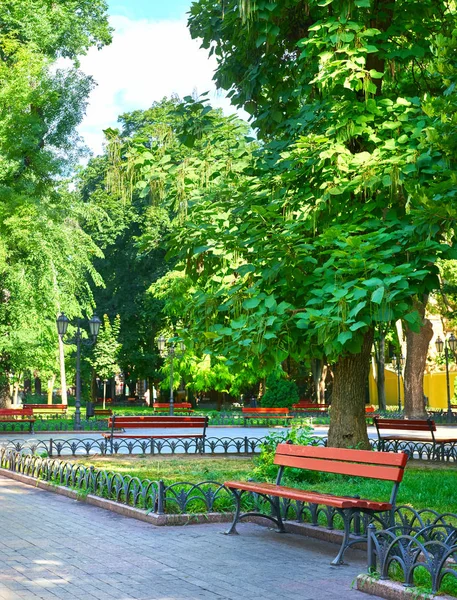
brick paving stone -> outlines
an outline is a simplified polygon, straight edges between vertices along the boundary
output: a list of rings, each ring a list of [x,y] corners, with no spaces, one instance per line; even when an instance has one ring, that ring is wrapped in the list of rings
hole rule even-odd
[[[367,597],[350,588],[355,577],[364,570],[365,553],[353,551],[346,554],[351,566],[334,567],[329,564],[337,552],[335,545],[292,534],[279,535],[269,529],[246,523],[239,526],[240,536],[222,536],[227,524],[207,524],[178,527],[158,527],[122,516],[26,485],[0,476],[0,600],[258,600],[363,600]]]

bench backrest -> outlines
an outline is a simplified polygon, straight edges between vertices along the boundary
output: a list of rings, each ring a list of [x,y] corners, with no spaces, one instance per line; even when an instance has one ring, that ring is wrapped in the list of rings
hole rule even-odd
[[[322,404],[313,402],[300,401],[297,403],[292,405],[293,408],[318,408],[322,409],[327,408],[331,405],[326,404]]]
[[[173,406],[176,409],[190,409],[192,408],[192,404],[187,402],[182,402],[184,403],[174,403]],[[153,408],[169,409],[170,405],[169,403],[153,403]]]
[[[408,458],[407,453],[397,453],[375,452],[367,450],[359,450],[335,448],[295,445],[287,443],[277,445],[274,463],[281,467],[290,467],[316,471],[384,480],[401,483]]]
[[[28,408],[24,408],[20,409],[0,409],[0,417],[5,416],[3,417],[12,416],[33,416],[33,410],[32,410]]]
[[[387,419],[374,417],[374,422],[379,433],[380,429],[386,429],[408,431],[427,431],[431,433],[436,431],[436,422],[430,419],[424,420]]]
[[[242,413],[254,414],[258,414],[260,416],[263,414],[279,414],[283,415],[285,414],[289,414],[289,408],[278,408],[242,408]]]
[[[143,415],[131,416],[117,416],[115,415],[109,418],[108,423],[109,427],[114,428],[197,428],[201,427],[206,429],[208,422],[208,418],[199,416],[160,416],[156,415],[152,416]]]
[[[26,408],[32,409],[36,411],[47,411],[47,410],[56,412],[61,411],[66,411],[67,409],[67,405],[59,404],[60,405],[42,404],[28,404],[24,406],[28,407]]]

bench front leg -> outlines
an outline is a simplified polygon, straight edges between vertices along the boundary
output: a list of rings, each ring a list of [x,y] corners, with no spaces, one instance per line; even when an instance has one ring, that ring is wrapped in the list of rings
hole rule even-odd
[[[337,509],[337,511],[341,516],[343,520],[344,526],[344,531],[343,540],[339,551],[337,555],[333,561],[331,561],[331,565],[339,566],[345,564],[343,558],[346,551],[350,545],[350,530],[351,522],[353,515],[360,511],[352,509]]]
[[[242,492],[232,489],[232,492],[235,498],[236,507],[233,521],[230,528],[224,533],[227,535],[238,534],[236,529],[236,525],[239,519],[241,511],[241,498]]]

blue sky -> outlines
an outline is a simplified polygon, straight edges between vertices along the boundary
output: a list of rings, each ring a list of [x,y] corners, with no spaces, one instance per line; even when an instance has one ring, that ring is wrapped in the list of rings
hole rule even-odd
[[[192,0],[108,0],[109,6],[110,22],[114,29],[112,44],[100,50],[92,48],[87,56],[81,57],[81,69],[92,76],[97,85],[90,96],[85,118],[79,130],[86,143],[95,155],[103,151],[104,136],[103,129],[116,126],[118,117],[122,113],[150,107],[152,103],[174,94],[180,97],[207,92],[213,106],[221,107],[227,114],[235,112],[224,93],[218,92],[212,80],[216,65],[215,57],[209,58],[206,50],[200,49],[200,41],[191,39],[187,26],[186,12],[190,9]]]
[[[161,20],[166,19],[178,19],[185,16],[185,13],[189,10],[192,0],[108,0],[110,14],[120,15],[125,16],[133,20],[140,19]]]

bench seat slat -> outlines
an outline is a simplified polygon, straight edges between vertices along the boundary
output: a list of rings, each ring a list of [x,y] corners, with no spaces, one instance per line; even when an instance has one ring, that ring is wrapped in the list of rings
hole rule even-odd
[[[308,458],[298,456],[282,455],[276,454],[274,464],[284,466],[345,475],[399,482],[403,479],[403,470],[397,467],[370,465],[359,463],[352,463],[333,460]]]
[[[374,502],[369,500],[338,496],[333,496],[329,494],[303,490],[284,486],[280,486],[273,484],[263,483],[230,481],[223,484],[230,489],[237,489],[256,493],[282,497],[293,500],[331,506],[338,508],[357,508],[380,511],[386,511],[392,508],[391,504],[383,502]]]

